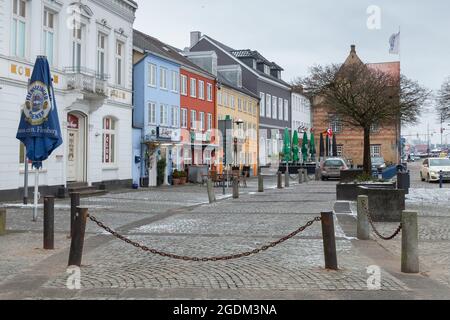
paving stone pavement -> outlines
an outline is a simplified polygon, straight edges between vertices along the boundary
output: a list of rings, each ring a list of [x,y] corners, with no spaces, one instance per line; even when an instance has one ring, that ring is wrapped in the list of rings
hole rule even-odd
[[[58,249],[51,253],[30,250],[19,258],[18,241],[27,248],[38,247],[39,226],[28,221],[29,211],[18,208],[8,210],[8,236],[1,237],[0,256],[9,256],[8,262],[0,265],[0,299],[12,298],[29,299],[119,299],[136,298],[227,299],[244,298],[248,299],[287,298],[292,299],[311,298],[419,298],[424,296],[417,289],[417,281],[429,289],[435,283],[426,277],[414,278],[404,277],[391,267],[382,268],[381,290],[375,293],[367,287],[367,267],[380,264],[379,256],[394,265],[398,262],[398,255],[386,253],[392,251],[379,246],[373,241],[364,246],[357,242],[341,226],[339,219],[335,220],[340,271],[324,270],[324,265],[320,223],[315,224],[290,240],[259,254],[228,262],[191,262],[172,260],[144,252],[105,233],[90,221],[88,225],[81,275],[81,290],[68,290],[66,286],[67,277],[66,268],[69,242],[65,236],[68,231],[68,214],[67,201],[62,201],[56,215],[56,224]],[[256,193],[256,180],[250,180],[248,188],[241,188],[241,197],[235,200],[221,195],[221,188],[215,188],[216,196],[224,198],[213,204],[208,204],[205,187],[193,186],[113,193],[83,200],[97,218],[126,236],[149,247],[181,255],[210,256],[227,255],[255,249],[290,233],[324,211],[332,211],[335,198],[335,182],[313,182],[299,185],[293,181],[290,188],[279,190],[275,188],[275,177],[266,177],[266,193]]]

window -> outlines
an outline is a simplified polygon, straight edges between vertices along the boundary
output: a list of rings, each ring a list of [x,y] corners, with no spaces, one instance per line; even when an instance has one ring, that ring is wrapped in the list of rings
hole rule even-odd
[[[247,112],[248,108],[248,101],[246,100],[244,100],[243,109],[244,112]]]
[[[115,159],[116,157],[115,153],[116,147],[115,149],[116,133],[116,121],[109,117],[103,118],[103,153],[102,162],[106,164],[111,164],[115,163]]]
[[[265,116],[265,93],[262,93],[261,91],[260,96],[260,116]]]
[[[270,118],[271,116],[271,95],[267,94],[266,95],[266,117]]]
[[[371,157],[373,158],[376,157],[381,157],[381,145],[371,145],[370,148]]]
[[[217,97],[218,105],[222,105],[222,92],[220,91],[218,91]]]
[[[181,111],[181,127],[183,128],[187,128],[187,110],[186,108],[182,108]]]
[[[264,73],[270,75],[270,67],[268,65],[264,65]]]
[[[44,52],[51,67],[54,63],[54,56],[55,22],[55,14],[45,8],[44,13],[43,35],[44,37]]]
[[[232,95],[230,95],[230,107],[233,109],[235,109],[235,97]]]
[[[238,98],[238,111],[242,111],[242,102],[241,98]]]
[[[84,27],[82,26],[78,26],[80,27],[76,27],[73,29],[72,38],[72,66],[73,66],[75,70],[73,71],[80,71],[80,69],[84,60],[83,53],[84,48],[83,47],[83,31]]]
[[[155,64],[149,64],[149,77],[148,75],[149,86],[156,87],[157,67]]]
[[[124,45],[121,41],[117,41],[116,46],[116,84],[119,85],[123,85],[123,72],[124,68],[123,64],[124,52]]]
[[[205,87],[204,85],[204,81],[200,80],[199,79],[198,85],[199,83],[199,99],[200,99],[204,100],[205,98],[204,91]]]
[[[163,126],[167,126],[168,124],[168,106],[163,104],[160,104],[160,125]]]
[[[209,113],[207,115],[207,130],[211,130],[212,128],[212,115],[213,114]]]
[[[13,15],[11,35],[11,41],[12,55],[24,58],[26,49],[26,20],[27,16],[26,7],[26,0],[13,0]]]
[[[335,115],[329,115],[330,122],[329,127],[330,128],[332,129],[333,133],[341,133],[342,131],[342,124],[339,116]]]
[[[179,120],[178,107],[176,106],[172,106],[171,111],[171,126],[174,127],[178,127],[179,125]]]
[[[228,94],[225,92],[223,95],[223,106],[228,107]]]
[[[156,124],[156,104],[152,102],[151,101],[148,105],[148,118],[149,124]]]
[[[196,80],[195,78],[191,78],[190,81],[190,96],[194,98],[196,98],[197,94],[196,93]]]
[[[191,110],[191,114],[190,125],[191,129],[196,129],[196,112],[195,110]]]
[[[168,89],[167,78],[167,69],[163,68],[160,68],[160,88],[164,90],[166,90]]]
[[[104,79],[105,77],[106,70],[105,66],[106,60],[106,45],[107,41],[106,39],[106,35],[102,33],[98,33],[97,46],[97,72],[98,76],[100,79]]]
[[[380,131],[380,128],[378,124],[372,124],[370,130],[371,132],[376,134],[377,133]]]
[[[181,75],[181,94],[187,96],[187,76],[183,75]]]
[[[277,101],[278,101],[276,96],[273,96],[272,99],[272,117],[273,119],[277,119],[277,115],[278,111],[277,110]],[[280,107],[281,109],[281,106]]]
[[[337,156],[339,157],[343,157],[344,155],[343,149],[343,145],[336,145],[337,152]]]
[[[284,102],[284,119],[285,121],[289,121],[289,101],[285,99]]]
[[[208,101],[212,101],[213,99],[213,85],[209,83],[207,85],[207,99]]]
[[[278,119],[281,120],[283,119],[283,99],[281,98],[279,98],[278,103],[279,106],[278,111]]]
[[[179,78],[178,72],[174,71],[172,71],[171,74],[172,74],[172,78],[171,91],[174,92],[178,92],[178,88]]]
[[[203,130],[201,131],[205,130],[205,121],[204,112],[200,112],[200,130]]]

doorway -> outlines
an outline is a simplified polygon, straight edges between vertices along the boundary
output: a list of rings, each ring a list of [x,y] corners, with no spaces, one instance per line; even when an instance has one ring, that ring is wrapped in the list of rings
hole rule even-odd
[[[67,182],[86,182],[86,117],[80,113],[69,113],[67,117]]]

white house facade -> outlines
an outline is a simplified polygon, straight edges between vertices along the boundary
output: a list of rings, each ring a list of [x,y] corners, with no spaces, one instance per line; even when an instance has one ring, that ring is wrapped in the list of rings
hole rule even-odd
[[[44,163],[39,176],[40,187],[43,192],[52,193],[72,185],[104,186],[131,185],[132,123],[132,70],[133,26],[137,4],[130,0],[0,0],[0,79],[0,126],[2,130],[0,134],[0,200],[22,198],[25,166],[24,150],[19,141],[15,138],[22,108],[27,91],[28,80],[31,76],[35,59],[39,55],[45,55],[50,63],[63,140],[63,144]],[[30,165],[29,186],[34,184],[34,173]]]
[[[311,107],[311,103],[309,99],[305,96],[299,93],[294,92],[291,97],[292,105],[292,132],[297,131],[299,134],[299,139],[303,139],[303,133],[306,132],[309,140],[311,134],[312,124]]]

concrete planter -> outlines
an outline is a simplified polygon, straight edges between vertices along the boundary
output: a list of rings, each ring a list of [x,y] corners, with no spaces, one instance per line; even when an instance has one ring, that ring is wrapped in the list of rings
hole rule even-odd
[[[363,187],[359,187],[358,190],[359,195],[367,195],[369,198],[369,211],[373,221],[376,222],[400,222],[401,220],[402,213],[405,209],[405,190],[397,189],[392,189],[374,188],[365,186]]]
[[[362,193],[357,189],[361,186],[362,187],[367,187],[381,189],[391,189],[389,190],[395,189],[395,183],[342,183],[342,182],[336,185],[336,197],[338,201],[357,201],[357,197]]]
[[[348,170],[341,170],[340,173],[340,179],[341,183],[347,183],[355,181],[355,179],[359,176],[363,174],[363,169],[350,169]]]

